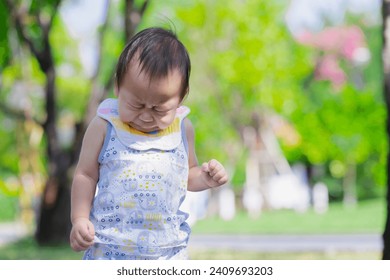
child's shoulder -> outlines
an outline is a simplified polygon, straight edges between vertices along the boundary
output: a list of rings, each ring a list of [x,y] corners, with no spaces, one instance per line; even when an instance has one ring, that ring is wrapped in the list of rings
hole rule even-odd
[[[118,114],[118,101],[117,99],[109,98],[107,99],[105,99],[98,107],[97,111],[97,115],[106,119],[112,116],[117,116]]]
[[[101,134],[105,135],[107,127],[107,121],[102,118],[98,116],[95,116],[90,123],[88,127],[88,130],[91,130],[95,133],[99,135]]]
[[[85,149],[90,152],[93,151],[98,152],[103,144],[106,135],[107,127],[107,122],[101,118],[97,116],[95,116],[89,124],[86,130],[83,141],[83,149]]]

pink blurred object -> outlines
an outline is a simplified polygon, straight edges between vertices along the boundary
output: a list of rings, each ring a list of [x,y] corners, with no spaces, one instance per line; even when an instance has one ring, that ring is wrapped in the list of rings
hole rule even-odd
[[[334,87],[340,87],[346,82],[347,78],[346,74],[339,64],[339,59],[344,59],[354,64],[359,63],[361,52],[362,49],[366,49],[367,46],[364,34],[360,28],[356,26],[348,26],[344,27],[329,27],[318,33],[303,32],[295,39],[301,44],[315,48],[323,52],[318,61],[315,72],[316,79],[321,80],[330,80]]]
[[[338,88],[340,87],[346,82],[347,78],[345,73],[338,63],[337,57],[331,54],[329,55],[324,55],[318,63],[315,70],[315,76],[317,80],[330,80],[332,83],[334,87]]]
[[[359,48],[366,47],[366,41],[364,35],[362,31],[359,27],[355,26],[348,27],[332,27],[326,28],[322,31],[318,33],[311,33],[307,31],[298,36],[297,41],[304,45],[310,46],[326,52],[334,53],[340,55],[349,60],[353,60],[354,52]]]

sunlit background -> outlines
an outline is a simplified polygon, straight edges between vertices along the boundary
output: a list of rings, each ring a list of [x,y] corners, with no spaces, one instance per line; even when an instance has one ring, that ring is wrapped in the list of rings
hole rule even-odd
[[[213,158],[219,159],[229,169],[230,182],[218,190],[189,194],[182,208],[190,213],[189,222],[192,226],[194,243],[190,243],[192,258],[284,258],[292,259],[343,258],[379,259],[382,251],[380,238],[385,224],[386,165],[387,141],[385,128],[386,116],[383,94],[381,52],[382,46],[380,0],[284,0],[272,1],[250,0],[213,1],[205,0],[127,1],[134,2],[126,21],[125,1],[87,0],[47,1],[1,1],[0,7],[0,258],[80,258],[80,254],[73,253],[62,243],[55,255],[40,255],[36,246],[65,242],[69,229],[69,198],[70,182],[77,159],[80,136],[97,101],[113,95],[112,80],[115,63],[126,41],[126,22],[137,30],[151,26],[160,26],[174,30],[190,52],[192,63],[190,93],[185,102],[191,109],[190,118],[195,127],[197,156],[200,162]],[[230,247],[229,242],[209,248],[200,245],[218,243],[201,239],[218,236],[265,237],[275,234],[279,236],[295,236],[304,246],[308,236],[329,235],[362,236],[368,240],[367,247],[326,247],[288,250],[259,247],[258,251]],[[23,256],[16,253],[18,246],[30,246],[31,253]],[[47,37],[48,49],[45,43],[45,26],[51,26]],[[9,245],[7,241],[14,241],[12,237],[21,237],[19,243]],[[19,23],[12,9],[19,11]],[[54,14],[52,24],[45,25]],[[1,231],[7,239],[1,242]],[[250,242],[270,242],[261,239]],[[48,121],[51,117],[52,129]]]

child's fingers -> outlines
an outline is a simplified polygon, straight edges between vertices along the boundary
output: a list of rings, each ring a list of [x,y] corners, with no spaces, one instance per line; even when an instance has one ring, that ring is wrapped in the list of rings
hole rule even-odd
[[[93,242],[85,240],[81,233],[80,232],[76,232],[71,240],[71,247],[76,251],[81,251],[86,250],[90,245],[91,247],[92,243]]]
[[[88,231],[90,236],[92,240],[90,241],[93,241],[95,233],[94,226],[91,222],[89,222],[88,227]]]
[[[217,161],[213,159],[213,160],[210,161],[208,165],[209,167],[209,172],[210,176],[214,177],[214,176],[220,172],[225,172],[223,167],[222,164]]]
[[[78,239],[73,241],[72,248],[76,251],[82,251],[88,248],[89,247],[87,243],[84,243],[86,242],[82,240],[78,240]]]
[[[218,160],[213,159],[209,161],[208,166],[209,166],[209,170],[212,171],[216,169],[220,166],[222,165],[217,161]]]
[[[213,180],[219,183],[219,184],[223,184],[227,182],[228,178],[228,177],[224,169],[223,168],[221,169],[212,176]]]
[[[203,163],[201,168],[203,172],[209,172],[210,171],[209,168],[209,164],[207,163]]]
[[[93,224],[89,221],[85,223],[77,223],[72,230],[70,238],[70,241],[72,249],[76,251],[81,251],[85,250],[93,244],[94,239],[94,235],[95,233]]]
[[[89,243],[93,241],[94,239],[94,235],[92,235],[88,232],[87,234],[82,234],[81,237],[84,241]]]
[[[90,235],[89,231],[80,231],[78,235],[78,239],[80,242],[80,244],[84,244],[86,245],[92,243],[93,239],[94,241],[94,236],[92,235]]]
[[[72,249],[79,252],[79,251],[83,251],[89,248],[92,244],[88,244],[83,242],[79,240],[74,240],[72,244],[71,245]]]
[[[94,228],[92,223],[88,223],[86,226],[86,227],[81,228],[77,233],[77,235],[78,239],[84,241],[89,244],[90,243],[94,240]]]
[[[225,169],[224,169],[223,165],[216,160],[214,159],[213,159],[208,162],[202,164],[202,171],[207,173],[208,177],[208,185],[212,187],[214,186],[226,184],[228,180],[228,176]]]

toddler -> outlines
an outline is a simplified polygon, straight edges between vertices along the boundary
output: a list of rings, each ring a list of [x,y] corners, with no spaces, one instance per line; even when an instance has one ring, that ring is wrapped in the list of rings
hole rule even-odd
[[[70,236],[71,247],[76,251],[85,251],[83,259],[187,259],[186,249],[190,233],[190,229],[186,221],[188,214],[179,210],[187,191],[199,191],[220,186],[227,182],[228,176],[223,165],[213,158],[199,167],[194,146],[194,130],[192,124],[186,117],[190,110],[181,104],[189,90],[190,62],[187,50],[172,32],[161,28],[148,28],[136,34],[126,46],[120,56],[116,70],[115,93],[117,98],[104,100],[98,108],[96,117],[92,120],[85,134],[78,164],[73,179],[71,199],[71,214],[72,228]]]

